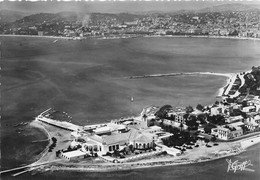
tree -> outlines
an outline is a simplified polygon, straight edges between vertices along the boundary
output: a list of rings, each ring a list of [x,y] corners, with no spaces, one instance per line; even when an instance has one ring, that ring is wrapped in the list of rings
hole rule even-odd
[[[142,118],[143,118],[144,122],[145,120],[146,122],[147,116],[145,113]]]
[[[205,124],[206,122],[206,116],[204,114],[200,114],[197,116],[197,120],[200,121],[200,124]]]
[[[198,104],[196,107],[196,109],[201,111],[205,108],[200,104]]]
[[[217,127],[214,125],[209,123],[204,126],[204,131],[205,133],[210,134],[211,133],[211,129]]]
[[[206,145],[208,144],[210,140],[206,138],[204,141],[205,141]]]
[[[244,135],[245,134],[250,130],[246,127],[248,126],[242,125],[241,127]]]
[[[113,150],[115,151],[113,153],[115,157],[118,157],[120,154],[121,153],[117,150]]]
[[[223,115],[219,115],[219,113],[216,117],[216,123],[214,124],[218,124],[221,125],[225,124],[225,117]]]
[[[211,139],[212,142],[215,142],[216,141],[216,137],[214,136],[212,136]]]
[[[171,126],[170,131],[170,133],[175,134],[179,133],[180,131],[178,128],[174,127]]]
[[[180,130],[181,132],[184,126],[183,123],[180,123]]]
[[[162,119],[166,118],[168,111],[173,109],[171,105],[165,105],[161,107],[155,114],[158,118]]]
[[[151,119],[147,121],[148,123],[147,122],[148,126],[148,127],[156,125],[155,124],[155,119]]]
[[[59,150],[57,151],[56,152],[56,157],[59,157],[61,153],[61,151]]]
[[[187,108],[186,106],[186,113],[190,113],[194,111],[192,106],[188,106]]]
[[[134,147],[131,143],[129,146],[130,151],[133,153],[134,151]]]
[[[197,121],[197,118],[194,116],[190,116],[188,120],[186,121],[186,125],[189,126],[189,129],[196,129],[196,126],[197,128],[199,124],[195,121]]]
[[[129,146],[127,146],[122,150],[126,153],[124,154],[130,154],[131,151]]]
[[[186,121],[188,119],[189,115],[188,113],[187,113],[183,115],[183,117]]]

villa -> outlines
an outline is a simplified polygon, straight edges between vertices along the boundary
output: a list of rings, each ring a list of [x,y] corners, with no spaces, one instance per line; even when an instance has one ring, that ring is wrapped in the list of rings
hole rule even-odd
[[[243,135],[243,132],[241,127],[237,127],[231,130],[230,128],[222,127],[216,127],[218,128],[214,128],[211,130],[211,134],[214,135],[218,138],[222,140],[227,140],[235,138]]]

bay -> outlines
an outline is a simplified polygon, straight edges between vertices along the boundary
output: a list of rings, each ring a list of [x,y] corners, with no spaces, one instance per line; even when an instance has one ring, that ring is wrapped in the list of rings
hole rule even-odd
[[[2,169],[16,166],[33,161],[33,157],[42,149],[46,143],[38,144],[31,144],[33,140],[46,138],[44,134],[38,130],[39,136],[29,136],[33,133],[28,126],[26,131],[21,134],[16,133],[17,128],[11,125],[31,120],[41,112],[50,107],[66,112],[73,117],[73,123],[83,125],[97,123],[116,118],[138,114],[144,106],[152,104],[160,106],[166,104],[170,104],[174,106],[195,106],[199,103],[205,105],[213,103],[219,88],[226,84],[226,77],[205,75],[195,76],[181,76],[138,79],[130,79],[126,77],[154,74],[163,74],[181,72],[207,72],[230,73],[242,72],[248,70],[253,66],[260,65],[260,41],[239,40],[231,39],[187,38],[145,38],[104,40],[92,39],[81,41],[58,40],[55,44],[52,39],[46,38],[0,37],[2,44],[2,81],[3,89],[2,93],[1,148],[2,157],[1,162]],[[31,155],[24,156],[28,151],[32,151]],[[133,106],[130,100],[134,96]]]

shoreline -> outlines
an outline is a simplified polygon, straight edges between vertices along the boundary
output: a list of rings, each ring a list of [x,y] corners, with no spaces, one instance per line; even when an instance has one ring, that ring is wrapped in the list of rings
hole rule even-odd
[[[225,147],[217,148],[217,156],[212,156],[212,152],[204,154],[198,153],[201,154],[194,159],[194,154],[197,154],[192,151],[180,156],[175,156],[168,159],[160,159],[155,158],[155,161],[151,159],[139,160],[140,161],[121,163],[123,164],[107,163],[103,163],[95,165],[93,164],[74,164],[68,163],[68,165],[64,164],[53,164],[42,166],[49,168],[53,171],[72,171],[95,172],[107,172],[136,169],[157,167],[181,165],[198,163],[211,161],[239,154],[247,148],[256,144],[260,143],[260,133],[248,138],[238,140],[230,143],[229,147]],[[175,73],[161,74],[147,75],[143,77],[138,77],[135,79],[140,78],[155,77],[183,75],[210,75],[227,77],[227,85],[226,85],[220,89],[223,89],[231,83],[231,79],[237,75],[237,73],[226,73],[204,72],[190,72],[186,73]],[[49,143],[43,151],[36,157],[37,161],[28,166],[32,166],[42,162],[51,155],[47,155],[48,153],[48,149],[51,143],[51,134],[53,135],[54,132],[49,132],[48,128],[49,127],[34,119],[29,125],[43,130],[47,135]],[[238,143],[241,149],[237,152],[232,151],[235,145],[236,147]],[[221,151],[225,150],[224,154],[220,154],[220,150]],[[219,143],[222,144],[229,143],[228,141],[223,143]],[[43,171],[43,168],[38,170]],[[87,166],[93,166],[91,167],[85,167]],[[253,139],[257,138],[256,141]],[[207,150],[205,146],[203,147]],[[231,145],[233,147],[230,149]],[[188,156],[191,154],[191,157]]]
[[[232,80],[232,79],[236,77],[237,73],[232,73],[234,74],[230,73],[229,76],[230,74],[229,78],[227,75],[226,83],[218,90],[217,97],[222,97],[223,96],[225,92],[227,87],[228,87]]]
[[[42,150],[42,152],[34,158],[39,159],[31,164],[29,165],[33,165],[39,163],[44,156],[48,153],[48,149],[51,144],[51,136],[49,132],[45,127],[35,120],[34,120],[28,124],[30,125],[28,126],[32,126],[31,127],[40,129],[44,132],[48,139],[48,144],[44,150]]]
[[[148,35],[146,36],[142,36],[145,37],[171,37],[176,38],[174,37],[189,38],[205,38],[220,39],[229,39],[244,40],[260,40],[260,38],[246,37],[230,36],[223,36],[207,35]]]
[[[44,165],[39,169],[35,171],[38,173],[42,173],[46,169],[53,171],[71,171],[78,172],[76,171],[85,172],[110,172],[130,170],[148,168],[170,166],[183,165],[188,164],[192,164],[212,161],[240,154],[250,147],[260,143],[260,131],[258,133],[250,137],[248,137],[231,142],[219,142],[219,146],[213,146],[210,148],[205,147],[205,142],[201,141],[199,147],[188,151],[182,155],[178,156],[164,157],[166,156],[158,157],[150,157],[152,158],[138,160],[133,162],[117,163],[102,162],[100,163],[89,163],[89,162],[78,164],[78,162],[69,162],[63,161]],[[47,125],[47,126],[41,124],[42,123],[36,120],[30,123],[31,126],[44,129],[49,136],[55,132],[49,132],[48,128],[52,129],[52,126]],[[48,146],[41,152],[42,156],[35,162],[29,165],[34,165],[43,163],[50,160],[44,156],[48,156],[46,150],[50,146]]]
[[[203,35],[141,35],[129,36],[128,38],[128,35],[114,36],[110,37],[110,36],[99,37],[101,36],[80,37],[74,37],[56,36],[47,36],[29,35],[20,35],[4,34],[0,34],[0,37],[24,37],[43,38],[59,39],[72,40],[78,40],[95,39],[104,40],[119,39],[138,38],[140,37],[149,38],[165,37],[170,38],[202,38],[221,39],[226,39],[245,40],[253,40],[260,41],[260,38],[248,37],[229,36],[225,36]]]
[[[231,156],[237,155],[243,152],[248,148],[259,143],[260,143],[260,132],[255,135],[241,139],[231,142],[220,142],[218,147],[213,146],[209,152],[205,152],[208,150],[205,145],[201,145],[199,152],[194,149],[190,151],[186,152],[186,154],[179,156],[169,157],[168,159],[164,159],[161,157],[153,159],[142,159],[138,161],[132,162],[126,162],[121,164],[109,163],[93,164],[85,163],[87,164],[67,163],[69,164],[64,163],[52,164],[47,167],[54,171],[71,171],[94,172],[109,172],[129,170],[135,169],[150,168],[154,167],[173,166],[178,165],[193,164],[203,162],[207,162],[212,161]],[[226,73],[204,72],[193,72],[191,73],[179,73],[159,74],[142,76],[138,76],[134,78],[160,77],[165,76],[188,75],[208,75],[223,76],[228,78],[225,86],[221,88],[223,92],[222,92],[221,96],[223,95],[225,87],[232,85],[231,80],[238,75],[235,73]],[[214,152],[211,151],[214,150]]]
[[[220,88],[219,89],[216,94],[216,97],[220,97],[223,96],[224,93],[227,86],[229,85],[233,78],[235,78],[238,73],[226,73],[208,72],[184,72],[182,73],[176,73],[158,74],[152,74],[148,75],[134,76],[125,77],[125,78],[130,79],[142,79],[146,78],[163,77],[180,76],[184,76],[201,75],[206,75],[219,76],[226,77],[226,83]]]
[[[167,161],[159,161],[155,163],[163,163],[161,164],[156,164],[142,163],[142,159],[141,161],[133,162],[132,164],[139,164],[137,163],[141,164],[136,166],[138,167],[132,167],[130,162],[130,166],[125,169],[123,168],[119,168],[120,166],[117,167],[117,169],[96,169],[96,170],[85,168],[81,169],[79,164],[78,167],[72,168],[64,166],[57,170],[80,171],[89,172],[93,171],[94,172],[108,172],[112,171],[129,170],[134,169],[151,168],[155,167],[172,166],[178,165],[193,164],[203,162],[207,162],[227,157],[239,154],[243,152],[244,151],[239,151],[241,152],[228,154],[220,157],[206,159],[198,161],[196,160],[188,160],[185,162],[176,162],[170,163],[171,160]],[[237,73],[232,74],[230,73],[225,73],[203,72],[195,72],[189,73],[177,73],[161,74],[149,75],[147,76],[156,77],[170,76],[187,75],[207,75],[222,76],[227,78],[227,84],[223,87],[219,89],[219,93],[221,97],[222,96],[224,92],[225,87],[229,85],[231,82],[232,77],[236,77]],[[46,134],[48,138],[49,143],[43,151],[35,157],[35,158],[39,159],[37,161],[29,165],[33,165],[39,163],[42,159],[48,152],[49,145],[51,144],[51,136],[48,130],[39,122],[35,122],[35,120],[29,124],[29,125],[36,128],[42,129]],[[247,141],[252,141],[252,139],[246,138],[244,140],[239,143],[246,143],[240,146],[244,146],[244,150],[256,144],[260,143],[260,141],[258,142],[254,142],[254,144],[249,144],[251,143]],[[58,37],[52,36],[46,38],[52,38],[56,39],[59,38],[64,39],[68,39],[65,37]],[[51,164],[50,166],[54,168],[54,171],[56,166]],[[223,90],[222,94],[220,94],[221,89],[223,89]],[[258,140],[260,139],[258,134],[257,136]],[[128,164],[122,164],[122,166],[123,166]],[[238,141],[240,140],[236,141],[234,142],[240,142]],[[159,37],[163,37],[165,36],[161,36]],[[146,75],[145,77],[142,78],[146,78]]]
[[[51,165],[51,167],[50,167],[52,171],[64,171],[85,172],[107,172],[124,171],[137,169],[152,168],[158,167],[173,166],[191,164],[199,163],[203,163],[216,160],[221,159],[228,157],[234,156],[246,151],[246,149],[252,146],[256,145],[260,143],[260,134],[259,134],[249,138],[245,139],[236,141],[231,144],[235,145],[239,142],[242,147],[242,143],[246,143],[245,147],[241,149],[236,152],[231,151],[223,155],[210,157],[209,154],[208,154],[203,157],[202,155],[201,159],[190,159],[180,156],[176,159],[175,157],[165,160],[154,161],[146,162],[142,160],[136,162],[132,162],[119,164],[104,164],[106,165],[98,164],[99,165],[91,164],[82,165],[72,164],[68,164],[68,166],[60,164],[55,165]],[[84,167],[90,165],[92,167]],[[253,142],[248,144],[248,141]],[[73,167],[67,167],[69,166],[75,166]]]

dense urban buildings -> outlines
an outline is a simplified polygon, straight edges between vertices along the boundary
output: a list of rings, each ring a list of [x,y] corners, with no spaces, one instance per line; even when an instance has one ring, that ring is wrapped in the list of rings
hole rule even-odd
[[[116,14],[96,13],[87,14],[83,13],[63,12],[55,14],[47,13],[34,14],[29,16],[24,17],[14,22],[1,22],[0,27],[0,33],[3,34],[29,35],[50,36],[77,37],[98,37],[121,36],[152,35],[195,35],[218,36],[234,36],[260,38],[260,9],[249,9],[251,10],[217,11],[201,11],[195,12],[183,11],[171,13],[154,13],[137,15],[125,13]]]

